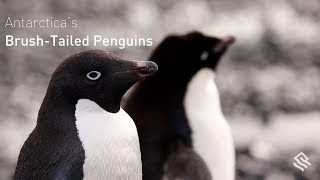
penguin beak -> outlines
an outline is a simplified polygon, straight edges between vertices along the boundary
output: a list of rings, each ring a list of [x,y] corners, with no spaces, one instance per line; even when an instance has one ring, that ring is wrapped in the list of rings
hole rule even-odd
[[[227,36],[223,38],[222,38],[219,44],[216,45],[213,49],[214,52],[217,53],[221,52],[225,50],[231,45],[236,41],[234,40],[236,40],[234,36]]]
[[[141,76],[142,77],[146,77],[153,74],[154,73],[158,70],[158,67],[156,63],[149,61],[136,61],[135,65],[133,66],[137,66],[132,69],[128,71],[130,71],[135,72]]]
[[[115,73],[117,76],[126,77],[126,79],[130,79],[134,81],[137,81],[151,75],[157,71],[158,69],[158,67],[156,63],[149,61],[130,61],[126,60],[126,65],[123,70],[116,73]]]

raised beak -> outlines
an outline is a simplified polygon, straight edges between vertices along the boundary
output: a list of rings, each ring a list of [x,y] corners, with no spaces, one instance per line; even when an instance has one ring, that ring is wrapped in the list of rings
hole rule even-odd
[[[236,40],[234,36],[227,36],[223,38],[222,38],[219,44],[214,47],[213,51],[217,53],[222,51],[226,49],[236,41],[234,40]]]

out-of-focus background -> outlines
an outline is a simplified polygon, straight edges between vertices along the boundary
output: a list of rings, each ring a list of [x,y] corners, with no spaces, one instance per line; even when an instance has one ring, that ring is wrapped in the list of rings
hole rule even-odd
[[[38,34],[42,36],[72,34],[76,36],[99,34],[108,37],[131,37],[135,35],[153,39],[154,47],[128,47],[122,50],[116,47],[99,47],[113,52],[123,58],[146,60],[153,48],[169,33],[183,33],[193,30],[198,30],[213,36],[235,35],[237,41],[224,57],[218,69],[217,82],[220,91],[223,111],[231,125],[237,149],[237,180],[320,180],[320,174],[320,35],[320,0],[240,0],[205,0],[193,1],[145,0],[137,2],[129,0],[120,1],[114,0],[86,0],[76,1],[54,0],[43,1],[37,0],[22,1],[16,0],[0,0],[1,43],[0,50],[0,180],[10,179],[14,170],[18,154],[23,143],[35,125],[38,110],[45,93],[50,77],[56,66],[65,58],[74,53],[91,48],[85,47],[5,47],[4,38],[6,34],[27,37]],[[42,28],[33,29],[19,28],[4,28],[5,21],[8,16],[12,18],[39,19],[53,18],[62,19],[69,17],[77,20],[78,28]],[[303,172],[293,166],[293,157],[304,151],[312,165]]]

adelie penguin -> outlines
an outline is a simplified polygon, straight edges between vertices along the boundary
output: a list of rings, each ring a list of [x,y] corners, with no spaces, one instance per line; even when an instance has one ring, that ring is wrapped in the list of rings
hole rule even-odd
[[[204,179],[225,180],[233,180],[235,171],[235,155],[232,135],[229,127],[221,111],[219,95],[215,82],[215,74],[216,68],[221,57],[235,40],[232,36],[221,38],[206,36],[198,32],[192,32],[182,35],[171,35],[165,38],[152,53],[151,58],[159,65],[159,71],[152,76],[137,84],[128,96],[124,108],[136,123],[139,135],[143,166],[143,178],[146,180],[173,179]],[[182,166],[179,168],[173,168],[178,164]]]
[[[155,63],[148,61],[133,61],[125,60],[105,51],[99,50],[89,50],[71,56],[60,64],[53,74],[38,114],[37,125],[28,138],[21,149],[13,179],[19,180],[24,179],[70,180],[87,179],[131,179],[138,180],[142,179],[142,169],[138,135],[135,124],[120,106],[120,101],[123,95],[133,84],[156,71],[157,67]]]

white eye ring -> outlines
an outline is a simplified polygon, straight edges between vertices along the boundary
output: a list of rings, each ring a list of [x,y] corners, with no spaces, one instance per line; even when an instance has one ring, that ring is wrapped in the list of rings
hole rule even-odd
[[[90,72],[85,76],[89,79],[92,80],[96,80],[100,78],[101,74],[100,72],[96,71],[92,71]]]
[[[202,61],[206,61],[209,55],[208,51],[203,51],[200,56],[200,60]]]

